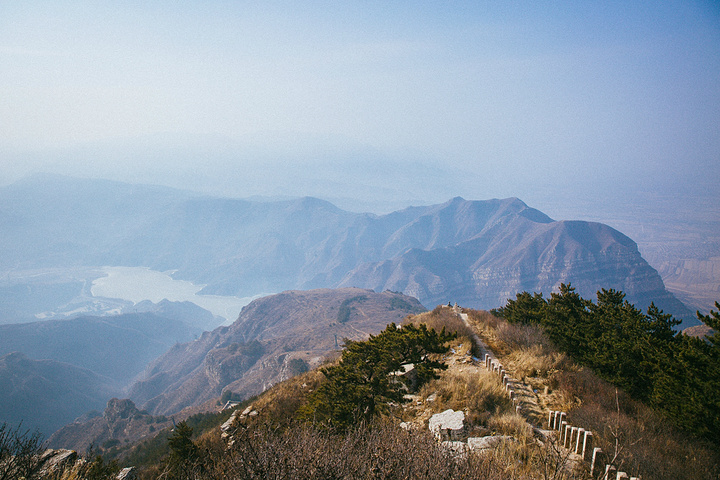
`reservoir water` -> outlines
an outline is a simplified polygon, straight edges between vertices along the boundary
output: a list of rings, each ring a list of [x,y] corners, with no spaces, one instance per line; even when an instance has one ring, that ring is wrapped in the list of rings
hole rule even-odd
[[[94,297],[117,298],[137,303],[146,300],[157,303],[164,299],[172,301],[189,301],[217,315],[225,318],[227,323],[232,323],[237,317],[241,309],[257,297],[244,297],[209,295],[202,295],[198,294],[204,286],[194,284],[188,281],[171,278],[171,272],[161,272],[152,270],[146,267],[103,267],[102,271],[107,275],[96,279],[92,282],[91,292]]]

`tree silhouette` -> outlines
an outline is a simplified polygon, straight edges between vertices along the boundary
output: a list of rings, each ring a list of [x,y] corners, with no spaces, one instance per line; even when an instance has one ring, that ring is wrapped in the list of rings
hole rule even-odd
[[[191,439],[194,430],[184,421],[177,424],[168,440],[168,445],[171,450],[171,455],[175,460],[188,461],[194,461],[197,457],[198,453],[198,449]]]

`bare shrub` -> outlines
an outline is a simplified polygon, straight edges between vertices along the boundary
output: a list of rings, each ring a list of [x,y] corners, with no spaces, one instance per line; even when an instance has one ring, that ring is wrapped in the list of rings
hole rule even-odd
[[[41,455],[44,449],[41,433],[23,430],[21,424],[15,428],[3,422],[0,426],[0,479],[30,478],[39,478],[39,473],[45,463]]]
[[[670,422],[639,402],[630,399],[628,395],[599,378],[590,369],[580,368],[573,371],[565,371],[558,375],[559,387],[585,400],[569,413],[569,420],[592,431],[595,436],[595,446],[600,447],[619,470],[649,478],[662,480],[679,478],[704,480],[717,479],[720,472],[720,456],[713,447],[678,431],[671,426]]]
[[[619,396],[620,405],[630,413],[634,410],[635,403],[630,400],[629,396],[598,377],[592,370],[583,367],[567,368],[553,376],[557,382],[557,387],[565,392],[569,395],[585,399],[592,403],[597,405],[606,412],[615,412],[617,404],[616,391]]]
[[[521,325],[508,323],[507,321],[499,320],[496,328],[498,338],[505,343],[511,348],[515,349],[520,348],[525,348],[537,345],[547,344],[549,341],[540,327],[533,325]]]
[[[531,467],[536,478],[540,478],[544,480],[561,480],[584,479],[588,478],[585,467],[581,462],[573,462],[570,450],[562,448],[556,436],[549,436],[543,442],[539,442],[530,449],[528,463]]]
[[[333,478],[356,479],[388,479],[407,478],[430,479],[480,478],[495,479],[506,478],[493,460],[474,457],[454,457],[445,453],[427,432],[407,432],[388,422],[379,422],[369,425],[361,425],[344,435],[335,434],[326,430],[319,430],[310,425],[296,424],[282,430],[268,425],[259,425],[241,431],[234,447],[217,462],[205,478],[223,478],[246,479],[254,478],[273,479],[285,478],[302,479],[328,479]]]
[[[494,465],[503,472],[504,478],[521,479],[566,480],[584,480],[588,478],[581,463],[574,462],[568,450],[562,449],[553,436],[543,442],[537,441],[530,435],[524,434],[521,419],[511,419],[512,415],[503,415],[499,420],[502,424],[502,428],[509,434],[520,429],[519,440],[501,442],[496,448],[485,451],[479,454],[491,460]]]

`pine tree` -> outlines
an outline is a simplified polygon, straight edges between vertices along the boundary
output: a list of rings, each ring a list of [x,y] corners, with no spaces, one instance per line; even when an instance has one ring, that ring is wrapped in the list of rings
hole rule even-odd
[[[342,357],[337,365],[321,369],[327,380],[311,395],[308,403],[300,411],[301,417],[343,430],[362,420],[370,421],[374,416],[387,412],[390,403],[402,403],[409,384],[399,373],[404,365],[413,364],[416,374],[416,385],[420,385],[437,376],[436,371],[448,367],[431,356],[447,352],[448,348],[445,344],[457,336],[444,331],[438,332],[423,325],[418,326],[410,325],[398,327],[393,323],[377,336],[371,336],[366,342],[346,341]]]
[[[720,303],[716,302],[717,311],[711,310],[709,315],[696,314],[700,320],[716,331],[703,340],[680,334],[675,329],[681,322],[651,304],[645,313],[626,301],[624,293],[613,289],[598,291],[596,302],[582,299],[569,284],[563,286],[546,301],[538,294],[521,293],[495,312],[512,322],[540,324],[556,344],[580,363],[591,368],[603,378],[624,389],[636,399],[645,401],[687,431],[720,444],[720,332]]]

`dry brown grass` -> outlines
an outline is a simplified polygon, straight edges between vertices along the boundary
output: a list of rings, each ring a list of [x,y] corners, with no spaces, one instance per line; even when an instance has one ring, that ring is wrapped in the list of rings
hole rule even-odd
[[[570,463],[567,451],[559,448],[552,438],[540,442],[530,425],[516,413],[498,376],[464,363],[471,348],[470,333],[460,319],[448,307],[438,309],[408,318],[406,322],[459,332],[459,338],[452,341],[454,367],[420,389],[421,405],[397,406],[394,416],[407,420],[423,418],[449,408],[464,411],[472,436],[496,434],[509,435],[517,439],[480,455],[473,454],[463,458],[449,456],[443,452],[425,430],[406,432],[387,421],[371,426],[363,425],[343,436],[290,420],[299,406],[324,378],[320,371],[312,371],[276,386],[252,402],[260,414],[241,431],[243,438],[229,455],[217,435],[207,435],[200,442],[211,460],[202,478],[394,478],[586,479],[585,465]],[[594,432],[596,445],[611,453],[618,449],[616,463],[621,471],[654,479],[718,479],[718,454],[706,446],[673,431],[664,420],[603,381],[556,350],[540,329],[508,324],[486,312],[470,311],[470,322],[515,378],[527,377],[527,381],[539,389],[540,404],[550,409],[568,411],[568,421]],[[551,387],[548,395],[542,393],[543,386]],[[430,394],[437,394],[434,402],[427,401]]]
[[[508,323],[486,311],[482,311],[467,309],[465,311],[468,315],[468,322],[474,331],[488,346],[496,355],[501,356],[510,352],[510,348],[502,339],[498,334],[498,326],[503,323]]]
[[[504,364],[517,378],[534,377],[550,378],[556,372],[566,366],[570,366],[571,363],[565,354],[554,350],[542,344],[536,344],[529,346],[524,346],[511,351],[503,360]]]
[[[590,370],[580,366],[558,350],[538,327],[511,324],[486,312],[468,311],[471,325],[496,354],[506,368],[517,378],[523,378],[538,390],[541,403],[551,410],[568,411],[568,421],[594,432],[596,444],[614,458],[619,470],[652,479],[673,479],[680,478],[710,480],[720,478],[720,454],[710,446],[672,428],[668,420],[660,417],[647,407],[600,379]],[[541,450],[533,449],[528,460],[539,471],[546,471],[543,478],[559,478],[563,475],[581,475],[580,472],[564,472],[554,467],[562,464],[561,452],[546,444]],[[486,425],[496,429],[502,424],[504,431],[512,431],[512,427],[506,424],[511,414],[500,413],[487,418]],[[545,386],[549,387],[549,395],[542,394]]]
[[[462,410],[466,412],[466,419],[471,427],[487,426],[487,422],[492,416],[512,411],[512,405],[502,385],[495,375],[483,371],[477,375],[472,375],[457,373],[448,373],[424,386],[420,392],[421,398],[425,399],[432,394],[436,394],[436,400],[429,404],[433,414],[447,409]]]
[[[297,376],[274,386],[252,402],[253,409],[258,411],[260,420],[276,424],[284,424],[293,420],[299,407],[306,403],[308,395],[316,389],[324,379],[324,375],[316,369]]]
[[[633,400],[623,392],[597,377],[591,370],[579,368],[573,371],[563,371],[558,376],[560,390],[583,400],[580,404],[570,410],[569,420],[594,432],[596,444],[611,457],[615,457],[619,469],[645,478],[662,479],[672,479],[679,478],[704,480],[717,479],[720,474],[720,455],[712,447],[672,428],[668,420],[663,418],[641,403]]]
[[[524,445],[531,443],[533,439],[533,431],[531,427],[523,417],[515,413],[507,412],[502,414],[492,416],[488,421],[488,427],[497,434],[513,436],[519,442]]]

